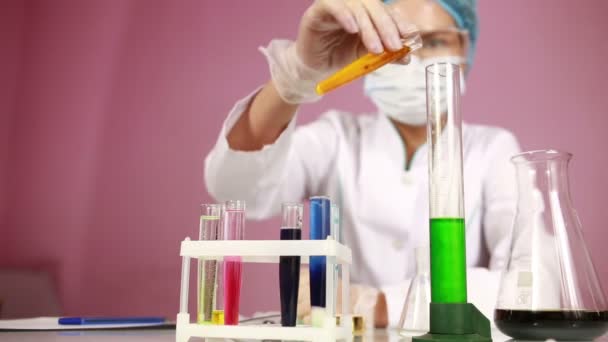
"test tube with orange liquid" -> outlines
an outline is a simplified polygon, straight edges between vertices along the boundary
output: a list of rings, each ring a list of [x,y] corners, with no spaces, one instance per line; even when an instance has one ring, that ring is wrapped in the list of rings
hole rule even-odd
[[[317,94],[323,95],[337,88],[369,73],[389,63],[402,59],[410,53],[422,47],[422,41],[420,35],[416,34],[403,41],[405,46],[401,49],[396,51],[385,51],[379,54],[375,54],[369,53],[361,57],[349,64],[326,79],[318,83],[316,89]]]

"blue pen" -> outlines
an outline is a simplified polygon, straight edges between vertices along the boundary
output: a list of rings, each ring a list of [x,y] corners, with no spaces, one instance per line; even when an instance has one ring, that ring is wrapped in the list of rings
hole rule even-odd
[[[99,325],[122,324],[160,324],[165,323],[165,318],[161,317],[63,317],[58,319],[58,323],[61,325]]]

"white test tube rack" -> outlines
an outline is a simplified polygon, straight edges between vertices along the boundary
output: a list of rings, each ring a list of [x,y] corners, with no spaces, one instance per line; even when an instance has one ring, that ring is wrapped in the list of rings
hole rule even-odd
[[[180,310],[177,316],[176,329],[176,342],[186,342],[192,337],[263,340],[267,339],[278,340],[319,341],[334,341],[339,340],[352,341],[353,337],[352,319],[347,301],[342,301],[342,317],[340,325],[336,325],[336,314],[334,304],[334,278],[337,271],[335,265],[339,265],[342,272],[342,298],[350,298],[349,292],[350,280],[349,268],[352,261],[351,249],[330,238],[323,240],[255,240],[211,241],[191,240],[188,236],[181,244],[182,268],[180,294]],[[226,256],[241,256],[243,262],[254,263],[279,263],[279,256],[300,256],[302,264],[308,264],[310,256],[326,256],[326,306],[324,318],[320,327],[306,326],[286,327],[270,325],[206,325],[190,322],[190,316],[188,312],[188,304],[190,269],[190,258],[203,258],[207,260],[222,260]]]

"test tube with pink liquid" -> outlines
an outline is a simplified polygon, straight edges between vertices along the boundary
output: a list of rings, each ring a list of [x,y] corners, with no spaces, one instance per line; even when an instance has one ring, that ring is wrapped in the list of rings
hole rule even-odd
[[[239,317],[240,296],[242,283],[242,276],[243,264],[241,256],[225,256],[223,266],[224,294],[224,325],[238,325]],[[245,201],[237,200],[230,200],[225,203],[225,207],[223,224],[224,238],[227,240],[243,240],[245,227]]]

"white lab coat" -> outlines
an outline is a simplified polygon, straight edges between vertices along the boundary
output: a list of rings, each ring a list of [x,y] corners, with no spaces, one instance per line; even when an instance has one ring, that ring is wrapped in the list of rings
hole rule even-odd
[[[344,241],[353,251],[352,282],[370,285],[380,289],[386,294],[390,325],[395,326],[398,322],[410,279],[415,273],[414,247],[429,244],[429,229],[427,144],[423,145],[415,153],[406,170],[405,147],[396,129],[387,117],[378,114],[358,116],[331,110],[312,123],[297,127],[295,117],[274,143],[254,152],[235,151],[229,148],[226,136],[252,98],[253,94],[237,102],[224,123],[218,141],[207,157],[205,164],[205,181],[209,193],[219,201],[230,199],[244,199],[247,204],[247,217],[254,219],[263,219],[279,214],[281,203],[301,201],[313,195],[328,195],[341,206]],[[520,152],[518,143],[511,133],[503,129],[487,126],[463,124],[463,133],[467,262],[470,267],[488,267],[492,270],[499,269],[507,262],[510,234],[516,201],[516,178],[508,158]],[[490,272],[485,268],[469,269],[469,299],[490,317],[496,300],[500,272]]]

